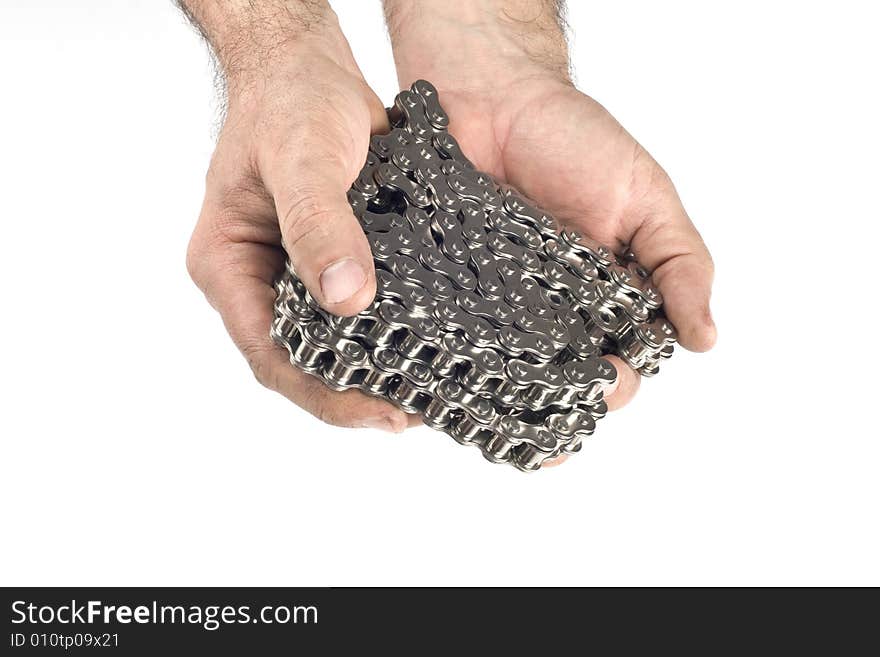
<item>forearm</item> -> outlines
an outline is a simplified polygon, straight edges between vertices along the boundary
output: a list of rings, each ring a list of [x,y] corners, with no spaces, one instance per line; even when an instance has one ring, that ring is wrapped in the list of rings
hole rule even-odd
[[[275,61],[283,60],[294,50],[314,47],[332,57],[340,64],[353,70],[357,68],[346,40],[340,29],[336,15],[325,0],[176,0],[177,5],[203,35],[213,50],[227,84],[233,88],[258,78],[260,72],[270,68]]]
[[[442,87],[452,84],[458,88],[504,85],[534,75],[552,75],[568,81],[569,71],[568,51],[561,14],[561,0],[447,0],[440,2],[429,0],[384,0],[384,6],[400,83],[404,88],[419,77],[431,80]]]

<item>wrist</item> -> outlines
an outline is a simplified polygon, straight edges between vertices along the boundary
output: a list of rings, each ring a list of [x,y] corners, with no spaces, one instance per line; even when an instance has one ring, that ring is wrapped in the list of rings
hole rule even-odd
[[[209,43],[215,55],[230,101],[241,95],[252,95],[255,88],[262,86],[279,72],[288,75],[298,62],[318,57],[331,61],[348,71],[360,75],[349,46],[340,28],[337,17],[326,1],[266,0],[255,4],[252,0],[179,0],[182,7]]]
[[[448,0],[444,2],[422,2],[418,0],[385,0],[385,11],[400,83],[404,88],[420,77],[430,80],[440,87],[499,89],[524,78],[549,78],[570,84],[567,45],[556,0]]]

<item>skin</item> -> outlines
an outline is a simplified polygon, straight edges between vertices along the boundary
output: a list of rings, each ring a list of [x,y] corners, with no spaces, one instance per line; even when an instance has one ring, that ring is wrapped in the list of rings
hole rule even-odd
[[[207,175],[205,202],[187,254],[188,271],[217,311],[260,382],[327,422],[348,427],[367,426],[397,432],[418,421],[383,401],[352,391],[336,393],[289,365],[285,353],[268,339],[274,293],[271,283],[283,265],[285,246],[307,288],[326,309],[341,315],[357,314],[375,295],[375,278],[368,246],[344,196],[366,157],[370,134],[388,130],[383,105],[365,83],[331,9],[323,2],[189,0],[182,5],[214,48],[228,84],[228,113]],[[435,84],[450,118],[450,129],[476,167],[516,187],[564,223],[618,249],[627,244],[651,271],[684,348],[702,352],[713,346],[717,334],[709,308],[713,269],[712,259],[664,170],[602,106],[573,87],[568,75],[567,49],[554,4],[543,0],[451,0],[442,3],[413,0],[386,0],[385,7],[401,88],[422,77]],[[619,372],[617,384],[605,394],[611,410],[633,399],[640,377],[616,357],[610,357]],[[323,286],[326,267],[342,262],[351,296],[340,300],[341,285]],[[351,276],[350,260],[361,265],[363,276]]]

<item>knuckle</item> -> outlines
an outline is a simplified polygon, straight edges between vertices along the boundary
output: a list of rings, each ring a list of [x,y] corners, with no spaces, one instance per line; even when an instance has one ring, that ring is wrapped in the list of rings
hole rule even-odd
[[[700,246],[693,248],[689,261],[691,269],[700,279],[710,281],[714,278],[715,268],[715,264],[711,255],[708,251],[704,243],[700,239]]]
[[[652,172],[652,183],[654,187],[665,193],[675,193],[675,186],[669,174],[663,167],[658,164],[657,163]]]
[[[187,248],[185,261],[187,272],[191,279],[201,289],[203,277],[202,270],[204,260],[202,247],[200,242],[195,233],[190,240]]]
[[[186,269],[192,281],[207,294],[207,285],[211,274],[214,249],[216,242],[217,228],[216,215],[208,215],[203,212],[198,221],[186,249],[185,261]]]
[[[185,259],[186,269],[191,279],[197,287],[207,294],[209,282],[212,277],[214,259],[213,255],[214,251],[210,234],[212,221],[211,217],[206,216],[203,212],[191,236],[186,250]]]
[[[277,388],[276,384],[275,375],[269,359],[267,356],[267,351],[265,346],[246,342],[241,345],[241,350],[257,382],[266,388],[274,390]]]
[[[331,405],[325,401],[318,404],[315,409],[315,415],[323,423],[335,426],[339,425],[336,414]]]
[[[313,388],[305,402],[304,406],[318,419],[323,423],[336,426],[340,426],[337,416],[337,411],[328,394],[319,388]]]
[[[327,231],[334,218],[334,213],[324,195],[314,188],[301,187],[292,191],[289,199],[284,205],[284,210],[280,220],[280,226],[285,238],[286,245],[290,250],[301,240],[308,235]]]
[[[310,391],[308,398],[304,402],[303,406],[323,423],[334,426],[345,427],[353,427],[355,419],[339,394],[317,386]]]
[[[710,280],[714,279],[715,273],[715,263],[713,258],[707,250],[704,264],[706,271],[707,275]]]

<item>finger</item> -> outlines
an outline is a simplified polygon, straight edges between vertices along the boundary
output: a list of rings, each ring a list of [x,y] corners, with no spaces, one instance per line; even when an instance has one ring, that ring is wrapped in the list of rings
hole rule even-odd
[[[270,284],[284,256],[280,251],[269,246],[251,243],[229,243],[219,250],[196,247],[190,257],[190,271],[212,304],[220,313],[228,332],[249,363],[258,381],[267,387],[280,393],[324,422],[342,427],[368,427],[399,433],[407,427],[408,420],[405,414],[388,403],[353,390],[342,392],[332,391],[315,378],[293,367],[289,362],[287,352],[273,343],[268,333],[273,316],[274,290]]]
[[[316,128],[303,138],[281,149],[266,168],[263,178],[274,199],[284,244],[298,276],[322,307],[337,315],[354,315],[368,306],[375,296],[376,286],[372,255],[364,234],[347,201],[346,193],[365,159],[369,136],[369,126],[365,124],[362,147],[351,158],[344,154],[351,151],[350,136],[336,135],[333,127]]]
[[[344,427],[368,427],[398,433],[406,429],[408,421],[405,414],[388,403],[353,390],[338,392],[332,391],[317,379],[293,367],[289,361],[287,352],[274,344],[269,337],[267,328],[272,320],[273,289],[265,282],[253,280],[231,281],[229,291],[224,293],[224,301],[219,307],[228,331],[247,359],[259,381],[267,387],[280,393],[326,423]]]
[[[617,356],[603,356],[617,369],[617,376],[614,382],[605,387],[604,396],[609,411],[617,410],[631,401],[639,389],[641,377]],[[568,455],[564,454],[544,461],[541,467],[555,467],[562,464],[568,459]]]
[[[715,344],[717,333],[710,309],[710,300],[714,268],[711,257],[700,235],[687,215],[671,185],[642,220],[631,241],[631,247],[642,265],[653,271],[652,278],[663,296],[665,312],[677,330],[679,343],[691,351],[707,351]]]
[[[545,460],[542,464],[541,468],[551,468],[560,465],[565,462],[568,458],[568,454],[562,454],[556,457]]]
[[[604,397],[609,411],[616,410],[624,406],[632,400],[640,387],[641,376],[630,367],[622,360],[616,356],[609,355],[604,357],[615,367],[617,373],[616,382],[606,389]]]

